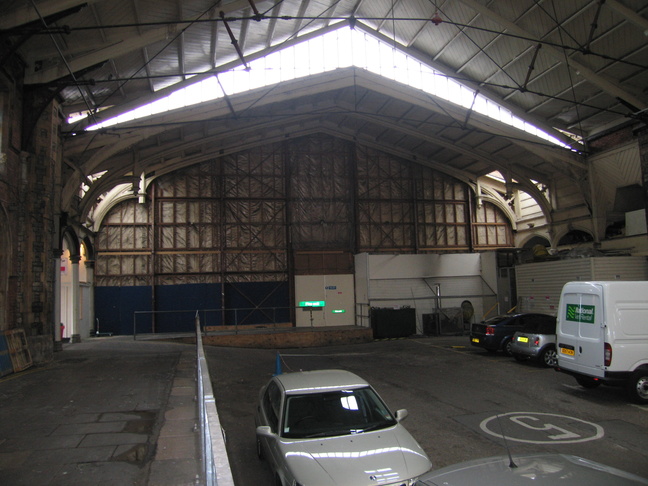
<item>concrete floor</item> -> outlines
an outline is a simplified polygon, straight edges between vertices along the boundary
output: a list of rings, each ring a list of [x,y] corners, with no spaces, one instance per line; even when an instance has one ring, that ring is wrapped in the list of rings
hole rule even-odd
[[[235,481],[238,486],[250,486],[272,484],[268,465],[256,459],[254,414],[260,388],[275,372],[276,352],[281,351],[283,372],[305,369],[340,368],[355,372],[372,383],[392,410],[407,408],[410,413],[404,424],[427,452],[436,468],[475,458],[507,454],[500,435],[503,427],[512,453],[551,452],[580,455],[648,478],[648,406],[638,406],[628,402],[622,389],[603,387],[593,390],[581,389],[573,378],[528,362],[521,363],[500,354],[491,354],[470,346],[466,336],[403,339],[339,346],[281,350],[208,347],[206,351],[221,421],[228,438],[228,449]],[[497,429],[489,434],[479,426],[485,423]],[[578,438],[573,442],[561,440],[560,435]],[[603,431],[602,437],[593,437],[598,429]]]
[[[404,424],[430,456],[435,468],[474,458],[505,454],[500,432],[504,430],[512,453],[553,452],[580,455],[648,478],[648,407],[628,403],[622,389],[602,387],[591,391],[580,388],[573,378],[530,363],[522,363],[469,346],[467,336],[400,339],[312,348],[268,349],[206,346],[206,352],[221,422],[226,435],[230,461],[237,486],[271,485],[270,469],[256,457],[254,419],[259,389],[276,371],[276,357],[280,351],[282,372],[339,367],[355,372],[372,383],[392,410],[406,408],[411,412]],[[191,345],[150,341],[134,341],[127,337],[96,338],[65,346],[52,364],[0,378],[0,485],[99,485],[176,486],[201,484],[200,454],[195,430],[194,349]]]

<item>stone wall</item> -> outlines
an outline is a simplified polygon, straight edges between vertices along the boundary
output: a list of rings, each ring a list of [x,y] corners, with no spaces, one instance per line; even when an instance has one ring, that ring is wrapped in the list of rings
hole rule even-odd
[[[59,247],[57,233],[58,223],[57,176],[61,162],[58,105],[46,88],[26,90],[22,83],[22,68],[18,62],[9,60],[0,70],[0,210],[3,215],[3,236],[0,240],[0,250],[6,267],[0,273],[0,286],[3,298],[0,323],[0,330],[24,328],[34,364],[40,364],[51,360],[53,351],[54,250]]]

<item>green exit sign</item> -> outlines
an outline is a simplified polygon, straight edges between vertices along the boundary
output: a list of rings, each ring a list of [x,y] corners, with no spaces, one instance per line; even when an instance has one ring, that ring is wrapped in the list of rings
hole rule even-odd
[[[299,307],[323,307],[326,305],[326,301],[300,301],[299,303]]]
[[[332,310],[332,314],[333,313],[337,314],[346,313],[346,310],[344,309],[334,309],[336,310]]]

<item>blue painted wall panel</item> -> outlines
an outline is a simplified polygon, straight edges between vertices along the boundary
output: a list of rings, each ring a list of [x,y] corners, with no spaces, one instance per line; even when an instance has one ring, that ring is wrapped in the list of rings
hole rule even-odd
[[[226,321],[226,325],[252,325],[290,322],[290,302],[287,282],[244,282],[226,284],[225,291]]]
[[[156,286],[157,311],[164,311],[156,314],[155,330],[160,333],[179,332],[193,332],[195,328],[195,314],[197,310],[216,309],[220,308],[220,284],[188,284],[184,285]],[[201,324],[205,326],[203,314],[201,312]]]
[[[6,338],[4,334],[0,334],[0,377],[13,372],[13,366],[9,352],[8,348],[8,344]]]
[[[133,334],[134,319],[135,311],[151,311],[151,288],[147,286],[132,286],[130,287],[95,287],[95,314],[99,321],[99,331],[103,333],[110,332],[114,334],[129,335]],[[143,316],[137,315],[137,322],[138,332],[151,332],[151,320],[149,315]]]
[[[144,286],[120,287],[95,287],[95,312],[99,322],[99,331],[103,333],[110,332],[114,334],[133,335],[134,315],[138,333],[152,333],[193,332],[196,309],[200,312],[202,326],[267,324],[290,322],[289,290],[287,282],[253,282],[245,283],[225,284],[225,323],[221,309],[221,284],[196,284],[156,286],[156,312],[154,320],[149,313],[140,314],[135,311],[151,311],[152,287]]]

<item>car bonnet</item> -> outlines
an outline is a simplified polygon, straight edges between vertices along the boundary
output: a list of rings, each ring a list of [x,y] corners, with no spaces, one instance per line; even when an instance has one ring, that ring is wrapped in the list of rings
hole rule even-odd
[[[411,435],[400,424],[388,429],[339,437],[332,437],[302,440],[282,440],[282,451],[289,468],[299,483],[305,484],[357,486],[389,484],[421,475],[430,469],[431,464],[425,453]]]
[[[623,471],[575,456],[555,454],[539,454],[535,455],[513,456],[515,467],[510,467],[510,459],[506,456],[493,457],[464,462],[427,473],[416,486],[465,486],[469,485],[492,486],[553,486],[557,485],[574,486],[610,485],[619,486],[627,486],[648,485],[645,479]]]

